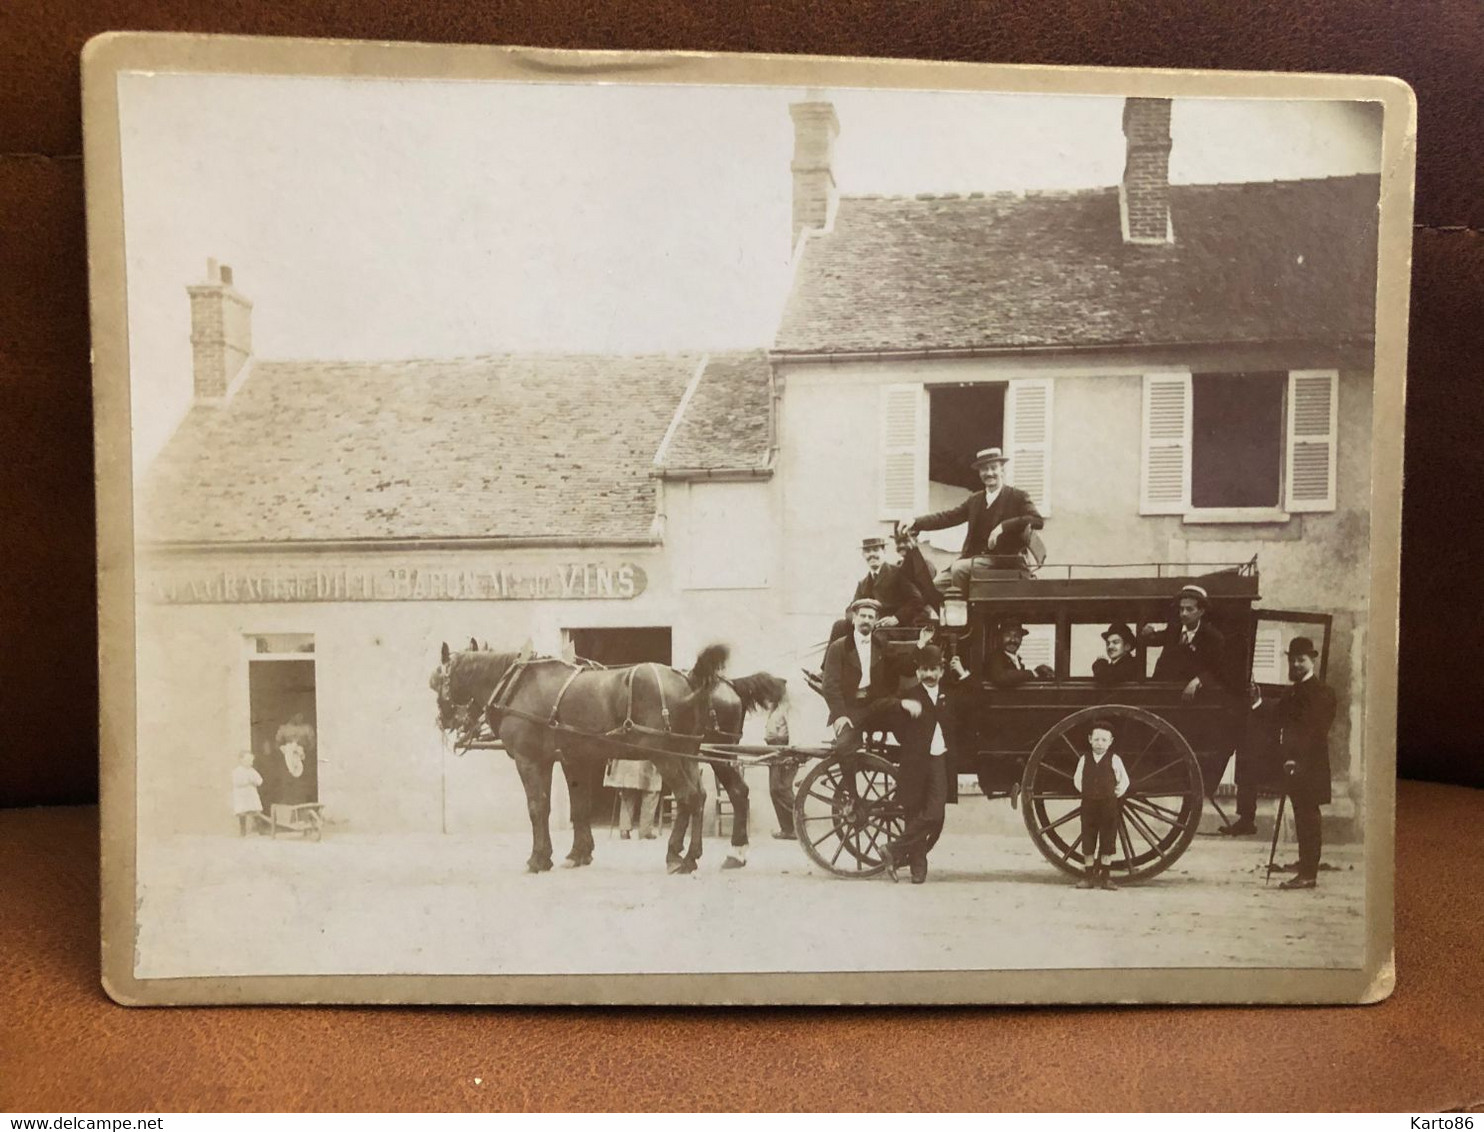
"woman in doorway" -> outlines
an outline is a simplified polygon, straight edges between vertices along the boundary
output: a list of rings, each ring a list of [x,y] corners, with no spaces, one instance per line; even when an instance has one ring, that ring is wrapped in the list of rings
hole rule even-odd
[[[662,779],[653,764],[647,761],[629,759],[625,760],[610,760],[605,768],[604,785],[619,790],[619,831],[621,839],[631,839],[636,824],[641,838],[652,839],[659,835],[656,828],[662,785]]]

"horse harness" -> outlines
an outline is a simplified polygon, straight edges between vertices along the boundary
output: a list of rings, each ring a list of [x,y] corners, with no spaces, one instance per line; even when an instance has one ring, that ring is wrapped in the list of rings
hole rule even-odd
[[[679,740],[698,749],[705,736],[681,733],[674,730],[657,664],[650,662],[628,668],[624,676],[627,699],[625,718],[621,726],[602,733],[591,732],[562,722],[560,716],[563,699],[579,675],[600,666],[583,663],[573,663],[559,657],[517,659],[500,678],[485,704],[483,714],[496,728],[501,717],[509,716],[544,728],[551,732],[596,740],[650,756],[661,754],[692,758],[705,758],[694,751],[658,750],[618,738],[633,734]],[[509,706],[522,677],[532,666],[561,664],[571,669],[557,694],[547,715],[543,716]],[[641,668],[650,670],[660,701],[663,728],[650,727],[633,719],[635,678]]]

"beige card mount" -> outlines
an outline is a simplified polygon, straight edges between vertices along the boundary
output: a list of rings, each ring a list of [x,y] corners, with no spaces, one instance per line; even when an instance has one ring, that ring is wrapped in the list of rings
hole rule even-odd
[[[123,34],[90,42],[83,67],[98,470],[104,985],[119,1003],[394,1002],[584,1003],[1371,1002],[1391,990],[1393,790],[1402,424],[1415,113],[1410,89],[1388,78],[1021,67],[850,59],[623,53]]]

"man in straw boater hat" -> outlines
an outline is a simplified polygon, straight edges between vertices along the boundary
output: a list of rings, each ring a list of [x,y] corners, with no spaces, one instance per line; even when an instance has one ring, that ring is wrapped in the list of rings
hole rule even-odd
[[[1187,583],[1177,593],[1178,611],[1177,620],[1160,629],[1146,625],[1138,638],[1142,645],[1162,648],[1152,678],[1157,681],[1176,681],[1184,683],[1183,698],[1192,699],[1202,690],[1213,692],[1222,689],[1225,660],[1225,638],[1207,619],[1210,595],[1202,586]]]
[[[868,598],[877,601],[882,606],[876,628],[887,628],[899,625],[914,626],[925,619],[926,606],[924,596],[901,567],[885,561],[886,538],[879,536],[868,536],[862,540],[861,551],[868,572],[858,582],[851,602]],[[835,622],[830,635],[831,642],[849,635],[852,625],[848,607],[846,616]]]
[[[1027,493],[1004,482],[1004,469],[1009,460],[998,446],[978,450],[972,464],[985,490],[974,492],[955,508],[914,518],[907,528],[909,533],[967,525],[966,537],[958,559],[938,575],[934,582],[941,591],[953,589],[966,594],[974,557],[991,556],[996,565],[1017,569],[1022,565],[1021,554],[1028,547],[1031,532],[1042,527],[1045,522]]]

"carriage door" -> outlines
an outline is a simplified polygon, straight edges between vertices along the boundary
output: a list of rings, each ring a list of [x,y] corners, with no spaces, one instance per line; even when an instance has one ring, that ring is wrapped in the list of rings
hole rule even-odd
[[[247,637],[251,748],[255,756],[255,767],[263,779],[260,795],[265,809],[277,803],[293,805],[320,801],[314,642],[310,634],[268,634]]]
[[[671,629],[667,627],[640,627],[636,628],[570,628],[563,631],[565,642],[571,645],[577,657],[608,666],[615,666],[651,662],[671,665]],[[602,785],[597,791],[591,813],[593,825],[616,825],[618,790]]]
[[[1257,685],[1265,701],[1271,703],[1279,699],[1289,685],[1287,655],[1289,645],[1297,637],[1308,637],[1320,652],[1315,675],[1326,683],[1331,650],[1331,615],[1302,612],[1255,609],[1252,613],[1252,630],[1247,643],[1249,680]],[[1235,789],[1235,759],[1227,764],[1220,786],[1224,795],[1232,795]]]

